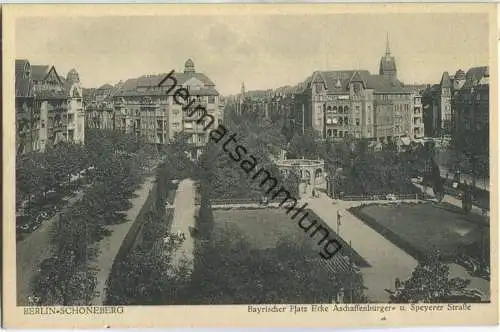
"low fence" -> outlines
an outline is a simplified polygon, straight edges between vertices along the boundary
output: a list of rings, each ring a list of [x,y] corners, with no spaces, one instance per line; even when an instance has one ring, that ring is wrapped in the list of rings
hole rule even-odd
[[[427,196],[422,193],[415,194],[402,194],[368,195],[347,195],[340,198],[345,201],[376,201],[385,200],[389,201],[396,200],[421,200],[426,198]]]

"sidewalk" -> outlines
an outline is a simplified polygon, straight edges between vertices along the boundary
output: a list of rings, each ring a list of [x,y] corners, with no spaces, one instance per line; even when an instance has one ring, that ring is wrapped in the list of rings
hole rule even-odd
[[[347,243],[351,242],[352,248],[366,260],[372,267],[361,268],[364,284],[366,288],[365,295],[373,302],[388,302],[388,295],[384,289],[393,289],[395,278],[402,280],[407,280],[418,263],[414,258],[398,247],[353,215],[347,211],[348,208],[371,202],[333,200],[322,192],[318,198],[301,200],[300,204],[307,202],[309,207],[335,231],[337,227],[336,212],[340,209],[341,215],[340,235]],[[471,276],[465,269],[455,264],[450,264],[450,278],[459,277],[471,280],[470,288],[476,288],[482,291],[488,299],[490,295],[490,283],[483,279]],[[392,203],[387,201],[383,202]]]
[[[126,216],[127,221],[120,224],[107,226],[107,229],[111,231],[112,234],[94,245],[98,251],[96,260],[90,263],[90,268],[96,268],[97,272],[97,281],[96,290],[98,293],[91,303],[94,305],[103,305],[106,295],[105,289],[106,287],[106,282],[110,273],[115,258],[120,248],[122,243],[130,229],[141,209],[148,197],[149,193],[153,186],[155,178],[153,176],[145,179],[145,182],[133,193],[138,196],[131,199],[132,208],[127,211]]]
[[[74,196],[68,199],[66,207],[56,214],[50,219],[43,222],[39,228],[16,243],[16,271],[17,305],[27,305],[27,300],[28,296],[32,295],[32,287],[31,283],[38,271],[39,264],[44,260],[52,257],[52,246],[51,237],[52,229],[56,224],[60,214],[66,212],[74,204],[81,199],[84,191],[80,191]]]

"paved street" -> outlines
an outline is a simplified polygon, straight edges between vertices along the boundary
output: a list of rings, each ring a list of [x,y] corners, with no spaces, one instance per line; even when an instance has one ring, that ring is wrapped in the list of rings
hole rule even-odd
[[[448,195],[445,194],[443,199],[442,202],[445,202],[453,205],[461,209],[462,207],[462,201],[452,196]],[[482,215],[482,209],[479,207],[473,204],[471,212],[481,215]],[[431,196],[435,196],[434,195],[432,188],[428,187],[426,187],[425,193]],[[424,188],[421,184],[414,183],[415,186],[424,192]]]
[[[476,187],[487,191],[490,191],[490,187],[489,178],[477,177],[476,180]],[[443,166],[438,166],[440,167],[440,171],[441,177],[446,178],[452,179],[453,177],[454,172],[448,170],[447,168]],[[473,177],[472,176],[468,174],[463,173],[459,176],[461,176],[461,183],[467,182],[469,185],[472,184]]]
[[[184,233],[186,237],[181,246],[172,257],[174,266],[178,266],[185,258],[192,265],[194,245],[194,240],[191,236],[189,230],[189,226],[195,227],[195,190],[194,181],[190,179],[186,179],[181,181],[178,187],[174,201],[174,214],[171,229],[171,233],[175,233],[179,231]]]
[[[59,212],[50,219],[43,222],[39,228],[26,236],[23,240],[16,242],[16,261],[17,267],[16,271],[17,293],[17,301],[18,305],[26,305],[28,296],[32,294],[31,281],[38,272],[38,266],[43,260],[51,257],[52,246],[51,241],[51,231],[59,218]],[[60,213],[64,213],[76,202],[81,199],[83,195],[83,190],[69,199],[66,207]]]
[[[90,265],[98,270],[97,275],[97,283],[96,290],[99,292],[92,302],[95,305],[102,305],[105,299],[106,294],[105,292],[106,282],[109,276],[115,258],[120,248],[122,243],[130,229],[146,200],[154,184],[154,177],[150,177],[145,180],[142,186],[135,191],[135,197],[131,199],[132,207],[126,213],[126,222],[119,224],[106,227],[112,232],[110,236],[106,237],[95,245],[98,250],[98,255],[95,261],[90,264]]]

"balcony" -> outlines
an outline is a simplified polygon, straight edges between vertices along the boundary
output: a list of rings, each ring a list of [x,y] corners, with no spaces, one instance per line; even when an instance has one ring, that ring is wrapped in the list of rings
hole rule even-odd
[[[47,110],[50,112],[67,112],[68,110],[68,106],[66,104],[54,105],[50,105],[50,103],[47,107]]]
[[[58,121],[54,123],[51,129],[54,131],[66,131],[68,129],[68,125],[67,121]]]

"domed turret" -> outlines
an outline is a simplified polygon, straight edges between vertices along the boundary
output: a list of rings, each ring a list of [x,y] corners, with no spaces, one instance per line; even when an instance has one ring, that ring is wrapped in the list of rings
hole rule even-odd
[[[195,67],[193,61],[190,59],[188,59],[185,63],[184,73],[195,73]]]
[[[74,69],[72,69],[68,72],[67,77],[67,81],[71,83],[79,83],[80,81],[79,75],[77,71]]]

